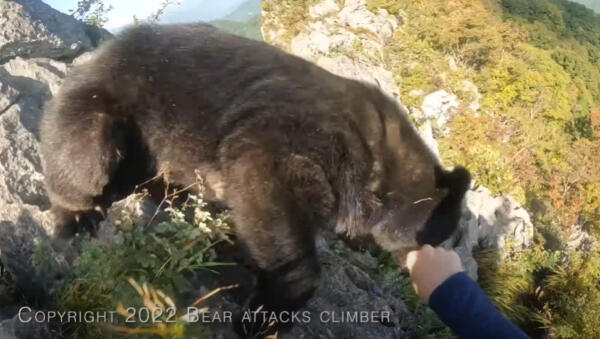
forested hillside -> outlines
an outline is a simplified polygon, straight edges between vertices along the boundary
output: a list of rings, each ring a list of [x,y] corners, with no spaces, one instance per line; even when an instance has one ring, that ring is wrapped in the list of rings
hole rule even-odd
[[[596,12],[600,12],[600,2],[596,0],[575,0],[575,2],[582,4],[596,11]]]
[[[446,165],[467,164],[478,182],[490,188],[495,193],[509,194],[529,208],[538,231],[535,248],[511,256],[500,268],[490,267],[492,252],[480,253],[480,283],[485,287],[501,310],[532,334],[540,334],[546,329],[552,337],[600,337],[600,257],[597,250],[567,247],[568,238],[578,226],[599,237],[600,230],[600,16],[582,5],[562,0],[369,0],[370,9],[384,8],[404,19],[404,26],[397,31],[385,51],[386,62],[402,88],[402,100],[409,106],[420,107],[424,96],[439,88],[455,93],[464,102],[472,102],[472,93],[464,88],[464,79],[475,83],[481,93],[480,108],[475,112],[466,107],[452,120],[449,134],[439,140],[440,152]],[[599,6],[593,0],[588,6]]]

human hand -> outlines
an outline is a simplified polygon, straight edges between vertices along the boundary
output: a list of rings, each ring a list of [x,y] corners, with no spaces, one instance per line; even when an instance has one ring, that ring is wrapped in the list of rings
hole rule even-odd
[[[435,248],[429,245],[424,245],[421,249],[409,252],[407,256],[406,263],[408,269],[412,280],[412,284],[418,296],[427,304],[430,297],[434,290],[448,278],[454,274],[464,270],[459,257],[457,253],[453,251],[448,251],[441,248]]]

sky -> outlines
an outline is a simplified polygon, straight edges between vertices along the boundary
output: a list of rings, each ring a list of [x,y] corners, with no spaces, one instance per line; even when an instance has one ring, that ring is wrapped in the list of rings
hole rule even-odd
[[[165,22],[200,21],[209,21],[218,19],[230,13],[246,0],[184,0],[178,5],[171,5],[164,14]],[[117,31],[124,26],[133,23],[133,15],[140,19],[145,18],[155,11],[164,0],[103,0],[106,6],[111,5],[115,8],[108,15],[108,21],[105,28],[113,32]],[[43,0],[43,2],[60,11],[69,14],[69,10],[76,8],[78,0]]]

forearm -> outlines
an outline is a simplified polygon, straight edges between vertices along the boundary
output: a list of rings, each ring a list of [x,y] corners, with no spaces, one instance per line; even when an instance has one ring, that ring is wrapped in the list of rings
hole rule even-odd
[[[483,338],[487,339],[498,338],[530,338],[514,325],[497,310],[476,283],[463,272],[452,275],[434,290],[429,299],[429,306],[437,313],[441,320],[445,323],[461,338]]]

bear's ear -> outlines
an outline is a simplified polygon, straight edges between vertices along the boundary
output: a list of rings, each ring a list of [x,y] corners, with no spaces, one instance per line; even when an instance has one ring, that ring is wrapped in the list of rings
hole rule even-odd
[[[420,246],[427,244],[434,246],[438,245],[450,237],[456,230],[461,216],[462,208],[462,201],[471,183],[471,177],[469,172],[463,167],[457,167],[450,171],[446,171],[439,166],[435,166],[436,188],[441,189],[447,189],[447,194],[435,208],[422,229],[417,234],[417,241]]]

